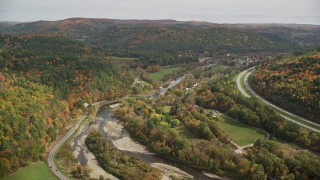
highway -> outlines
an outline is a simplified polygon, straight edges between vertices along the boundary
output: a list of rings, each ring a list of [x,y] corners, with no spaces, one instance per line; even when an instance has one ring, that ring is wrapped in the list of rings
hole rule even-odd
[[[59,179],[64,180],[68,180],[68,178],[66,177],[58,170],[56,165],[54,161],[54,158],[61,145],[65,143],[74,133],[79,127],[82,122],[86,119],[87,115],[86,113],[85,115],[83,115],[73,128],[61,139],[59,141],[54,147],[51,151],[48,157],[48,163],[49,167],[51,170]]]
[[[211,60],[213,58],[209,57],[205,57],[200,59],[199,60],[200,63],[207,60]]]
[[[241,72],[237,77],[236,83],[239,90],[243,95],[249,98],[252,97],[247,93],[246,93],[244,89],[241,86],[240,82],[243,75],[246,74],[244,78],[244,84],[247,90],[254,96],[261,101],[278,110],[278,111],[282,111],[279,114],[287,120],[295,123],[310,130],[320,133],[320,125],[310,121],[304,118],[287,111],[273,104],[265,99],[259,95],[249,86],[248,79],[254,70],[255,67],[253,67]],[[299,119],[305,123],[300,122],[289,117],[290,116]],[[318,128],[313,127],[307,124],[312,124],[312,125],[317,127]]]
[[[236,79],[236,83],[238,88],[242,94],[246,97],[250,98],[250,95],[246,93],[246,92],[241,86],[241,78],[242,78],[244,74],[253,69],[255,68],[253,67],[248,69],[244,71],[243,71],[239,74],[238,75]]]

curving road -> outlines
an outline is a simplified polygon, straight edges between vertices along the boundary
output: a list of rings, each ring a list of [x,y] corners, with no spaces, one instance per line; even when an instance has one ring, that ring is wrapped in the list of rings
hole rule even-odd
[[[75,125],[63,138],[59,140],[57,144],[55,144],[55,145],[52,150],[51,150],[47,160],[48,162],[49,167],[51,170],[59,179],[64,180],[68,180],[68,178],[63,175],[59,170],[56,165],[54,161],[54,158],[61,145],[65,143],[76,131],[79,127],[82,122],[87,118],[87,114],[84,114]],[[112,101],[106,100],[97,102],[92,104],[93,106],[97,106],[98,108],[101,106],[105,104],[111,104],[120,101],[122,98],[121,99]]]
[[[283,113],[278,113],[287,120],[295,123],[301,126],[316,132],[320,133],[320,125],[310,121],[304,118],[287,111],[271,103],[259,95],[249,86],[248,81],[249,76],[251,75],[254,70],[255,67],[253,67],[241,72],[237,77],[237,82],[236,80],[237,86],[238,88],[243,95],[249,98],[252,97],[245,92],[245,91],[241,86],[240,82],[243,75],[246,74],[244,78],[244,84],[247,90],[254,96],[261,101],[278,110],[282,112]],[[301,120],[302,121],[312,125],[318,127],[318,128],[313,127],[303,123],[297,121],[289,117],[290,116],[291,116]]]
[[[241,79],[245,73],[247,73],[249,71],[254,69],[256,67],[253,67],[248,69],[244,71],[243,71],[239,74],[238,75],[236,79],[236,83],[238,88],[242,94],[246,97],[250,98],[250,95],[247,93],[246,92],[241,86]]]
[[[68,180],[68,178],[66,177],[58,170],[54,161],[54,158],[61,145],[67,141],[79,127],[82,122],[86,119],[87,115],[86,113],[85,115],[83,115],[73,128],[61,139],[59,141],[54,147],[51,151],[48,157],[48,164],[51,170],[59,179],[64,180]]]
[[[64,180],[68,180],[68,178],[63,175],[59,170],[56,165],[54,161],[54,158],[57,152],[61,146],[63,144],[74,134],[79,127],[82,122],[87,118],[87,114],[83,115],[72,129],[61,139],[59,141],[53,148],[50,152],[49,156],[48,157],[48,164],[51,170],[59,179]],[[128,96],[115,100],[111,101],[109,100],[105,100],[93,103],[90,105],[99,107],[106,104],[112,104],[116,102],[118,102],[126,98],[130,97],[132,96]],[[184,79],[185,76],[181,76],[183,77],[180,77],[176,80],[171,82],[167,88],[165,88],[165,91],[155,91],[160,93],[164,93],[170,88],[174,86]],[[150,96],[145,94],[146,95],[139,95],[142,96]]]

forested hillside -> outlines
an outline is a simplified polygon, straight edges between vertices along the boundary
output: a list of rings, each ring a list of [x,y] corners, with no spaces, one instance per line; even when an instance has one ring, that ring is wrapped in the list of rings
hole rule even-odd
[[[221,53],[232,53],[277,52],[296,51],[306,47],[313,47],[319,45],[317,41],[311,40],[319,37],[320,32],[318,27],[306,28],[302,27],[298,28],[290,27],[267,26],[233,25],[223,25],[208,23],[202,23],[184,22],[165,20],[161,21],[127,20],[97,19],[72,18],[59,21],[41,21],[29,23],[22,23],[0,28],[0,32],[15,34],[55,34],[89,43],[97,48],[103,48],[109,55],[133,57],[140,57],[146,64],[151,62],[164,65],[176,63],[177,58],[181,61],[196,61],[201,54],[214,55]]]
[[[264,97],[286,109],[315,122],[320,123],[320,51],[311,52],[298,56],[291,56],[275,61],[266,62],[257,68],[252,75],[251,82],[252,87],[260,94]]]
[[[41,159],[44,151],[49,143],[55,140],[57,134],[69,124],[71,120],[86,111],[83,107],[84,102],[91,103],[99,100],[110,99],[123,96],[130,91],[127,86],[133,82],[134,75],[132,71],[122,66],[116,66],[109,63],[103,55],[92,51],[91,48],[83,43],[54,36],[14,36],[0,35],[0,42],[0,137],[1,141],[0,146],[0,166],[1,176],[29,163]]]
[[[40,160],[48,144],[55,139],[57,134],[61,128],[65,127],[70,119],[68,103],[65,101],[59,101],[53,96],[53,92],[48,86],[28,81],[26,78],[20,77],[16,74],[12,73],[4,73],[5,81],[1,86],[0,93],[0,173],[0,177],[6,174],[12,170],[28,164],[33,161]]]
[[[255,55],[284,53],[302,50],[319,46],[320,28],[316,26],[287,26],[223,25],[201,22],[181,22],[169,20],[153,21],[72,18],[60,21],[43,21],[28,23],[6,24],[0,23],[0,179],[6,175],[31,162],[44,159],[49,145],[61,134],[73,125],[79,116],[91,111],[90,107],[84,107],[84,103],[91,103],[102,100],[114,100],[132,93],[147,95],[173,77],[185,72],[184,80],[157,99],[150,99],[144,96],[132,96],[125,98],[113,115],[122,120],[124,126],[133,138],[158,155],[165,156],[187,165],[223,176],[247,179],[264,179],[268,178],[283,179],[291,179],[295,178],[315,179],[319,178],[319,159],[310,152],[290,148],[273,140],[281,140],[318,153],[320,152],[320,134],[308,130],[286,120],[269,107],[252,98],[245,98],[239,93],[233,79],[240,70],[236,67],[217,65],[215,61],[198,62],[199,58],[216,56],[233,58],[251,53]],[[275,61],[267,61],[258,66],[252,76],[251,83],[255,90],[275,103],[316,122],[320,123],[320,55],[319,50],[298,56],[291,56]],[[137,170],[137,179],[153,177],[157,178],[159,173],[145,164],[110,146],[97,133],[92,133],[87,140],[88,147],[99,159],[100,165],[120,178],[130,179]],[[231,140],[221,120],[222,115],[250,129],[260,128],[270,133],[271,140],[259,140],[242,155],[235,153],[235,144]],[[113,159],[102,153],[104,149],[115,155]],[[130,171],[124,167],[134,167]],[[102,149],[96,149],[101,144]],[[125,166],[121,162],[126,161]]]
[[[133,74],[129,72],[127,68],[122,66],[112,66],[104,55],[98,52],[93,52],[91,48],[83,43],[59,37],[51,36],[22,36],[14,37],[2,35],[0,41],[0,43],[4,48],[1,53],[0,60],[0,68],[5,72],[14,72],[35,82],[45,84],[52,87],[57,97],[66,98],[70,98],[74,102],[78,101],[72,98],[85,97],[88,101],[102,99],[108,95],[110,100],[116,95],[122,95],[117,93],[117,87],[125,86],[133,81]],[[120,91],[124,93],[125,91]]]

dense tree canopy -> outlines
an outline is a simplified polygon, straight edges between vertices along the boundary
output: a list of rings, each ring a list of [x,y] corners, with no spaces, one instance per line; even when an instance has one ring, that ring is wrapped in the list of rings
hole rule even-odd
[[[271,101],[290,111],[294,112],[302,116],[315,122],[320,123],[320,53],[317,51],[294,57],[290,56],[273,62],[267,62],[258,67],[256,71],[253,74],[251,80],[251,85],[257,92]]]
[[[206,114],[200,113],[201,109],[189,107],[182,103],[180,97],[172,94],[176,100],[172,105],[170,112],[165,112],[160,104],[167,103],[164,99],[152,104],[146,99],[129,99],[121,108],[116,111],[114,115],[123,120],[126,128],[130,132],[133,137],[159,155],[169,157],[191,166],[223,175],[231,176],[234,174],[239,174],[244,177],[248,171],[250,165],[248,161],[233,152],[232,146],[228,145],[228,141],[217,123],[210,114]]]
[[[104,56],[92,51],[89,47],[79,42],[53,36],[22,36],[16,37],[0,35],[0,117],[0,175],[2,176],[21,166],[24,166],[31,162],[41,159],[45,150],[50,142],[54,141],[58,133],[65,128],[73,118],[77,117],[85,111],[83,107],[84,102],[92,103],[99,100],[112,99],[122,96],[130,92],[130,88],[124,88],[133,82],[133,72],[125,67],[116,66],[109,63]]]
[[[22,77],[18,77],[14,74],[8,75],[10,74],[5,73],[6,79],[4,86],[0,91],[0,171],[0,175],[3,175],[18,167],[26,165],[30,162],[40,160],[43,153],[50,142],[56,139],[57,134],[61,128],[65,127],[69,118],[70,118],[68,105],[66,101],[59,101],[52,95],[53,93],[48,86],[33,83]]]
[[[99,163],[102,167],[104,169],[108,172],[112,174],[120,179],[127,180],[144,180],[142,179],[150,180],[155,179],[153,180],[159,179],[160,173],[143,162],[142,161],[132,157],[110,145],[98,132],[92,131],[88,136],[85,141],[86,145],[88,146],[89,150],[93,152]]]
[[[200,23],[169,21],[125,21],[106,19],[96,19],[73,18],[60,21],[50,22],[43,21],[30,23],[23,23],[5,28],[0,28],[0,32],[4,32],[10,34],[52,34],[75,39],[90,44],[98,49],[103,49],[108,55],[141,58],[141,65],[151,64],[164,65],[198,61],[199,57],[203,55],[210,56],[218,54],[232,53],[265,52],[282,52],[298,50],[304,47],[314,47],[319,45],[319,30],[316,28],[298,28],[263,26],[256,26],[230,25],[224,25]]]
[[[244,30],[240,27],[230,28],[215,26],[195,26],[188,24],[128,24],[106,23],[100,20],[71,19],[59,22],[39,22],[14,26],[1,31],[20,34],[12,36],[0,34],[0,178],[5,175],[33,161],[40,160],[49,144],[56,139],[57,134],[66,128],[72,120],[87,111],[83,106],[84,102],[91,103],[106,99],[111,100],[131,94],[130,86],[135,76],[140,75],[142,80],[148,80],[141,69],[135,74],[129,66],[143,66],[149,73],[159,71],[163,65],[197,62],[202,56],[214,56],[213,51],[218,53],[275,52],[298,50],[300,45],[293,43],[289,37],[281,38],[277,33],[263,32],[256,30]],[[308,152],[290,149],[273,141],[258,140],[245,157],[235,153],[235,149],[222,128],[219,121],[207,111],[212,109],[217,110],[248,125],[264,129],[273,137],[292,142],[316,152],[320,152],[320,135],[286,121],[271,108],[254,99],[246,99],[240,95],[232,79],[238,71],[234,68],[219,70],[209,67],[197,71],[193,64],[184,66],[195,73],[183,82],[167,92],[166,96],[153,100],[144,97],[133,97],[126,99],[114,115],[122,120],[125,127],[135,139],[159,155],[168,157],[193,167],[218,174],[239,178],[264,179],[268,178],[285,179],[319,179],[319,159]],[[287,103],[289,110],[300,109],[295,111],[317,122],[319,118],[320,57],[318,52],[311,55],[288,60],[264,63],[253,75],[252,84],[259,93],[268,97],[281,105]],[[158,179],[158,173],[140,161],[112,147],[97,132],[92,132],[86,141],[88,147],[96,156],[102,167],[122,179]],[[110,56],[135,57],[133,64],[111,63]],[[148,87],[144,89],[138,86],[133,88],[134,93],[138,94],[145,90],[149,90],[158,85],[149,79]],[[164,81],[177,74],[164,76]],[[31,32],[42,35],[30,35]],[[199,87],[194,84],[199,81]]]
[[[248,157],[256,163],[261,164],[264,168],[266,173],[271,177],[278,179],[320,179],[320,173],[319,158],[314,155],[307,152],[295,150],[287,146],[274,141],[264,140],[258,140],[255,144],[253,148],[249,150]]]

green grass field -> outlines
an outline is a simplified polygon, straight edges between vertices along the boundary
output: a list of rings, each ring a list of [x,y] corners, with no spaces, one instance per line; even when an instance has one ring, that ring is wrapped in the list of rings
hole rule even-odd
[[[169,68],[161,69],[159,72],[153,73],[150,74],[150,79],[155,80],[153,81],[158,81],[162,80],[165,75],[173,73],[175,71],[177,71],[183,68],[181,67],[171,67],[173,68]]]
[[[16,172],[4,178],[4,179],[9,180],[58,180],[58,178],[52,174],[50,170],[47,166],[47,165],[42,162],[43,161],[38,161],[20,169]]]
[[[230,67],[231,66],[223,65],[219,64],[219,65],[214,66],[209,70],[213,72],[218,72]]]
[[[266,135],[263,131],[252,128],[235,120],[234,120],[227,116],[223,115],[218,115],[219,120],[228,137],[234,142],[240,146],[243,146],[248,145],[253,143],[258,139],[263,139],[267,136]]]

